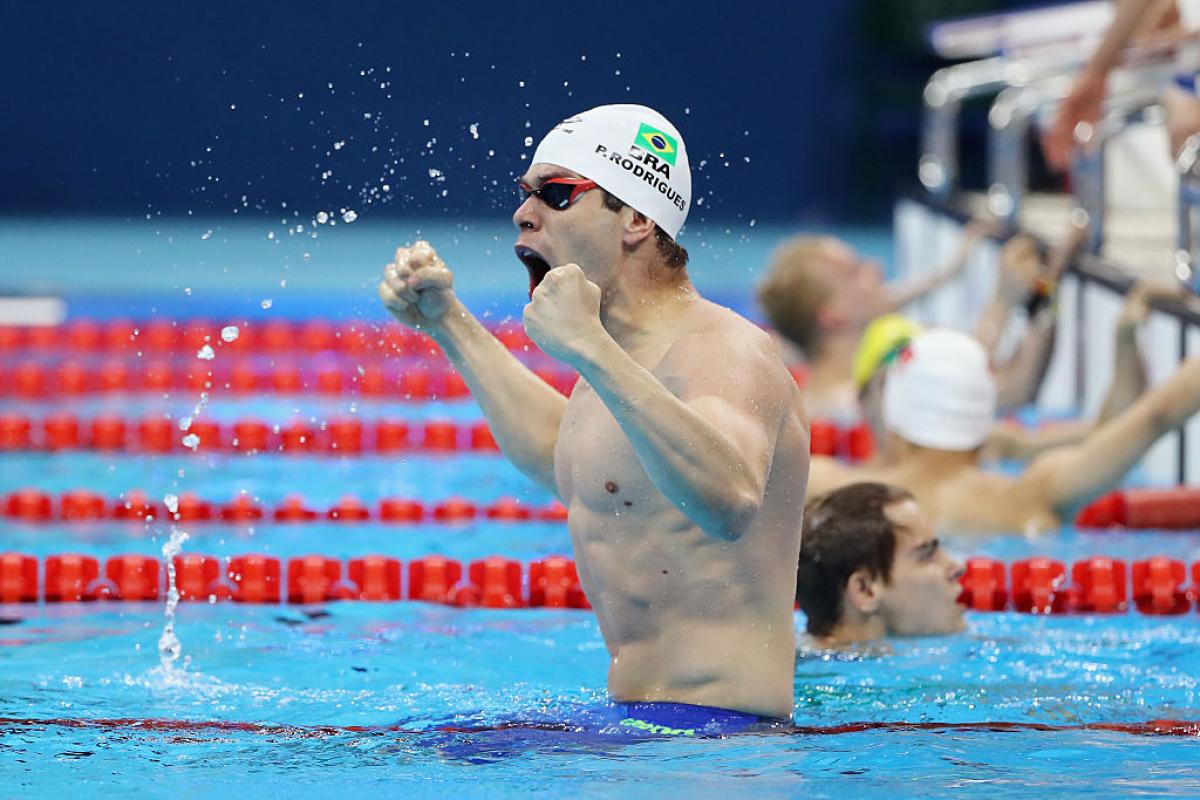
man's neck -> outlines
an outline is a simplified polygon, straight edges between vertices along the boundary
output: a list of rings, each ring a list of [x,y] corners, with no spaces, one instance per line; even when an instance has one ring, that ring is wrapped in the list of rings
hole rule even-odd
[[[879,615],[850,617],[844,614],[843,618],[829,635],[816,638],[821,647],[837,649],[882,640],[886,634],[886,627]]]
[[[828,335],[822,340],[819,352],[811,358],[805,389],[815,394],[830,394],[843,389],[853,383],[853,362],[858,343],[858,332]]]
[[[903,464],[906,470],[913,470],[932,477],[941,477],[967,469],[977,469],[979,454],[977,450],[965,451],[955,451],[922,447],[905,442],[900,442],[895,453],[895,462]]]
[[[615,282],[604,291],[601,310],[601,320],[604,327],[623,349],[630,351],[638,349],[649,341],[658,341],[662,330],[673,325],[686,311],[693,307],[700,298],[685,272],[678,281],[665,282],[661,276],[667,267],[639,260],[631,260],[625,263]]]

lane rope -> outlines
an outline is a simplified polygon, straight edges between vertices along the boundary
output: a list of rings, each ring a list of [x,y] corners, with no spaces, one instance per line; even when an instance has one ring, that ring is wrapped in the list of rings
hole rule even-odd
[[[553,555],[527,564],[499,554],[467,563],[435,554],[404,563],[388,555],[371,555],[344,560],[326,555],[309,555],[286,559],[264,554],[237,555],[223,559],[201,554],[183,554],[174,558],[177,587],[182,600],[263,603],[318,603],[336,600],[394,601],[404,599],[467,607],[504,608],[548,607],[588,608],[573,559]],[[974,611],[1013,611],[1035,614],[1119,614],[1131,611],[1156,616],[1185,614],[1195,609],[1200,595],[1200,561],[1191,565],[1192,586],[1186,586],[1187,572],[1184,562],[1159,555],[1127,564],[1123,561],[1095,555],[1070,565],[1045,557],[1023,559],[1007,565],[989,558],[970,558],[962,582],[961,602]],[[0,603],[14,603],[110,600],[155,601],[165,589],[164,566],[156,557],[137,554],[112,555],[103,564],[94,556],[75,554],[50,555],[41,562],[32,555],[3,552],[0,556]]]

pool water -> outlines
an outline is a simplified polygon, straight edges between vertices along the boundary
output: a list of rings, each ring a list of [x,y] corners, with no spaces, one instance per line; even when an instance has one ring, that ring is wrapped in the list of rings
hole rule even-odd
[[[560,796],[903,796],[954,793],[1040,797],[1093,794],[1195,796],[1200,790],[1200,687],[1200,616],[971,614],[966,635],[893,641],[863,652],[836,654],[801,647],[796,669],[794,731],[713,739],[645,740],[597,733],[578,723],[605,702],[606,651],[592,613],[580,610],[484,610],[403,601],[264,605],[181,603],[174,618],[183,656],[165,668],[157,648],[166,618],[163,603],[46,603],[0,606],[0,796],[215,796],[234,784],[322,797],[387,790],[416,795],[455,792]],[[272,316],[382,319],[371,287],[398,234],[384,226],[362,225],[316,241],[271,243],[258,225],[141,222],[0,224],[3,289],[62,290],[72,315],[263,320]],[[498,455],[475,453],[341,456],[213,453],[154,455],[72,451],[0,455],[0,496],[27,486],[55,494],[82,487],[112,498],[136,488],[155,498],[190,491],[221,503],[244,491],[269,507],[293,493],[322,508],[351,493],[370,505],[391,495],[433,502],[456,494],[481,505],[508,497],[536,507],[552,500]],[[185,524],[183,551],[222,557],[253,552],[285,559],[314,552],[342,559],[378,553],[409,561],[438,553],[464,562],[496,554],[527,562],[571,550],[560,522],[479,519],[458,523]],[[201,413],[220,423],[253,416],[272,424],[346,416],[477,421],[480,412],[471,400],[418,403],[339,397],[232,396],[217,391]],[[466,227],[424,223],[431,240],[449,242],[467,302],[494,321],[519,314],[525,274],[508,252],[508,229],[483,223]],[[1095,554],[1130,560],[1155,555],[1200,561],[1200,532],[1097,534],[1067,530],[1051,538],[949,539],[955,552],[1010,561],[1036,554],[1072,561]],[[17,523],[0,521],[0,549],[39,557],[68,552],[106,558],[128,552],[159,556],[171,533],[167,522]],[[780,231],[714,228],[691,232],[697,284],[733,307],[751,308],[748,287]],[[95,396],[37,401],[0,397],[0,410],[40,416],[64,409],[85,417],[112,410],[134,420],[148,414],[188,415],[199,401],[194,391]],[[854,233],[868,250],[881,251],[886,232]],[[72,268],[89,251],[94,270]]]

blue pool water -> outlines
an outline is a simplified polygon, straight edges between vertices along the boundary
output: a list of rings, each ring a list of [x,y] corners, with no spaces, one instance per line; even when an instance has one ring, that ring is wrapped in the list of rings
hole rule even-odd
[[[165,620],[162,603],[13,605],[0,607],[0,796],[216,796],[233,784],[318,797],[384,791],[417,795],[468,792],[546,796],[906,796],[956,793],[1039,797],[1095,794],[1200,795],[1198,736],[1152,736],[1145,725],[1152,720],[1200,720],[1200,616],[972,614],[965,636],[894,641],[873,651],[841,655],[801,648],[795,676],[795,732],[704,740],[635,741],[568,729],[605,700],[606,650],[589,611],[465,610],[418,603],[340,602],[314,606],[181,603],[175,620],[183,657],[172,670],[160,666],[158,644]],[[312,239],[288,237],[281,225],[139,222],[0,222],[0,289],[63,293],[72,315],[234,319],[279,316],[382,319],[372,292],[379,269],[405,231],[420,226],[456,266],[467,303],[496,320],[519,313],[526,278],[507,248],[512,234],[503,223],[358,224]],[[499,456],[478,454],[376,456],[186,454],[161,456],[68,452],[4,454],[0,459],[0,495],[26,486],[53,493],[84,487],[110,497],[139,488],[154,498],[191,491],[218,502],[245,491],[268,506],[295,492],[319,507],[350,493],[370,504],[387,495],[434,501],[456,494],[482,505],[507,496],[535,506],[551,500]],[[284,558],[315,552],[344,559],[378,552],[407,561],[435,553],[466,561],[498,553],[525,562],[570,549],[563,524],[479,520],[455,524],[188,524],[184,552],[221,556],[258,552]],[[1009,561],[1035,554],[1073,561],[1096,553],[1129,560],[1154,555],[1200,561],[1200,533],[1093,534],[1070,531],[1042,539],[949,537],[952,550]],[[231,397],[215,393],[202,414],[221,423],[254,416],[270,423],[348,416],[476,421],[480,413],[471,401],[414,404],[345,397]],[[2,521],[0,549],[44,557],[57,553],[159,555],[170,531],[165,523],[18,524]],[[697,284],[736,308],[750,309],[749,285],[781,231],[744,227],[690,232]],[[40,402],[0,398],[0,412],[185,416],[199,400],[193,391],[162,395],[96,396]],[[885,232],[852,232],[865,249],[884,254]]]

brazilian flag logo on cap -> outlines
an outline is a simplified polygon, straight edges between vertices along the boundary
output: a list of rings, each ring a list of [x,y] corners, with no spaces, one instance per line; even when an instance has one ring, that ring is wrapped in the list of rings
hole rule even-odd
[[[664,132],[645,123],[641,123],[635,139],[634,145],[655,154],[663,161],[673,166],[675,165],[678,152],[678,142],[675,138]]]

